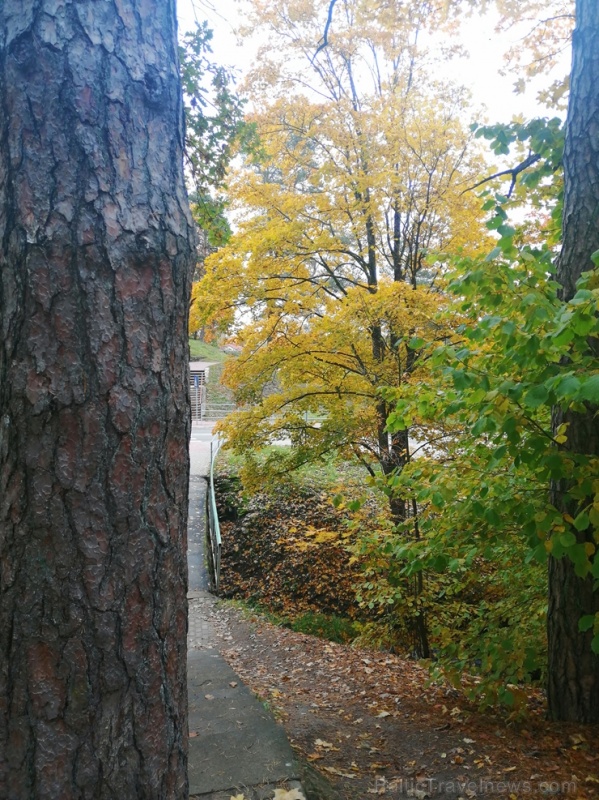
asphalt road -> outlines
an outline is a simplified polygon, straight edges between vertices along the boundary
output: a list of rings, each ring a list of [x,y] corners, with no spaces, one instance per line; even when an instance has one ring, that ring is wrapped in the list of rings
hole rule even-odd
[[[206,477],[208,476],[210,461],[210,444],[213,439],[213,432],[214,422],[198,422],[194,421],[192,424],[192,429],[190,441],[190,471],[192,476],[195,475]]]

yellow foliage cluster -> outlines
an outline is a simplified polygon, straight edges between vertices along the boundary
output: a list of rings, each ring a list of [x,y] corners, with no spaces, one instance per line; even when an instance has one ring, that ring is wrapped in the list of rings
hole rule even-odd
[[[235,393],[240,409],[222,428],[237,450],[247,453],[280,439],[293,441],[296,463],[335,450],[358,456],[368,464],[390,458],[394,446],[384,430],[389,410],[379,394],[380,387],[418,381],[422,368],[414,341],[442,339],[449,334],[433,321],[440,304],[446,252],[471,254],[487,246],[477,197],[464,191],[478,179],[482,162],[467,126],[467,97],[461,89],[425,77],[425,58],[409,43],[428,3],[345,2],[325,57],[310,60],[308,73],[297,68],[321,22],[322,7],[313,0],[267,4],[255,0],[255,23],[271,31],[270,56],[258,65],[251,79],[253,115],[262,151],[247,159],[230,176],[229,189],[235,232],[228,244],[206,260],[206,276],[193,288],[193,325],[209,325],[235,335],[244,348],[240,358],[228,365],[224,379]],[[300,93],[301,75],[314,82]],[[280,49],[271,47],[275,40],[285,44]]]

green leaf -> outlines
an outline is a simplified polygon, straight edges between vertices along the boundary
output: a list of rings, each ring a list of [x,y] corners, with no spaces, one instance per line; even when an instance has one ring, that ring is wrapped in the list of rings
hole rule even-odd
[[[497,512],[492,508],[489,508],[485,511],[484,516],[485,520],[492,526],[495,527],[499,526],[501,522],[501,519]]]
[[[566,398],[572,398],[576,397],[579,391],[581,384],[580,380],[572,374],[561,379],[557,384],[555,389],[557,397],[561,399]]]
[[[576,517],[573,524],[575,528],[579,531],[584,531],[589,527],[590,523],[590,519],[588,514],[585,510]]]
[[[431,500],[434,506],[435,506],[440,508],[444,506],[445,502],[443,497],[439,492],[435,492],[432,496]]]
[[[592,291],[587,289],[579,289],[574,296],[570,302],[573,305],[579,305],[584,304],[592,300],[594,295]]]
[[[598,250],[593,253],[592,254],[590,258],[595,266],[599,266],[599,250]]]
[[[508,690],[502,690],[500,697],[501,701],[510,707],[514,705],[515,701],[515,697],[512,691]]]
[[[598,655],[599,655],[599,634],[595,635],[591,642],[591,648],[594,653]]]
[[[549,397],[549,393],[545,385],[541,384],[541,385],[536,386],[529,390],[524,397],[524,403],[531,408],[537,408],[546,403]]]
[[[443,572],[446,568],[448,563],[448,557],[442,554],[443,555],[436,556],[434,560],[432,561],[432,565],[433,569],[439,572]]]
[[[552,558],[560,559],[564,556],[565,550],[560,540],[556,538],[552,538],[553,548],[552,546],[551,554]]]
[[[562,545],[566,548],[571,547],[576,544],[577,540],[575,535],[570,531],[560,534],[559,538]]]
[[[471,376],[461,370],[453,370],[452,375],[453,381],[456,389],[463,390],[467,388],[471,385],[472,381]]]
[[[503,445],[499,447],[493,452],[493,457],[494,461],[500,461],[505,455],[507,451],[507,446]]]
[[[548,557],[547,551],[543,543],[537,545],[533,551],[534,558],[540,563],[543,564],[547,561]]]
[[[568,327],[564,327],[556,333],[553,337],[553,342],[555,346],[559,348],[563,348],[571,342],[574,337],[574,332]]]
[[[548,469],[552,478],[557,479],[564,477],[566,470],[566,464],[561,455],[557,452],[553,452],[548,455],[540,459],[540,463]]]
[[[493,261],[495,259],[502,253],[502,249],[500,247],[496,247],[483,259],[487,262]]]
[[[410,349],[415,350],[420,349],[425,344],[425,340],[419,337],[415,337],[410,340],[409,345],[408,345]]]
[[[595,621],[595,615],[585,615],[579,619],[578,628],[579,632],[585,632],[593,628]]]
[[[487,418],[481,417],[474,425],[471,432],[473,436],[477,437],[486,430],[487,426]]]
[[[540,306],[534,309],[534,318],[541,321],[544,321],[550,318],[549,313],[546,308]]]
[[[508,225],[501,224],[497,229],[502,238],[511,238],[515,235],[516,231],[514,228]]]
[[[599,405],[599,374],[595,374],[585,381],[578,394],[578,399],[589,402],[596,405]]]
[[[583,578],[590,572],[592,566],[586,553],[584,545],[577,542],[575,545],[569,548],[567,554],[570,559],[575,565],[575,574]]]
[[[573,331],[579,336],[587,336],[592,331],[596,324],[596,320],[591,315],[581,315],[583,314],[574,316],[570,324]]]

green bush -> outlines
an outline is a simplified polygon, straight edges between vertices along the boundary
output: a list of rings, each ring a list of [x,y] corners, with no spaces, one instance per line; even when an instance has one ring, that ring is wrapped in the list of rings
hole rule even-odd
[[[317,613],[305,613],[290,621],[288,625],[293,631],[315,636],[335,642],[344,644],[353,641],[359,634],[360,628],[359,624],[346,618],[334,615],[328,615]]]

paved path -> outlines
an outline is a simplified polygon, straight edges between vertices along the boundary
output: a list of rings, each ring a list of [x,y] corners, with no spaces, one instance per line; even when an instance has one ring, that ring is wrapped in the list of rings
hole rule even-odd
[[[219,653],[212,617],[216,599],[208,591],[209,582],[204,557],[207,482],[205,478],[209,470],[212,423],[194,422],[190,446],[191,463],[189,521],[189,596],[188,668],[189,724],[189,767],[190,797],[206,800],[227,800],[242,793],[244,800],[271,800],[276,788],[297,789],[303,794],[293,753],[283,730],[233,671]]]

